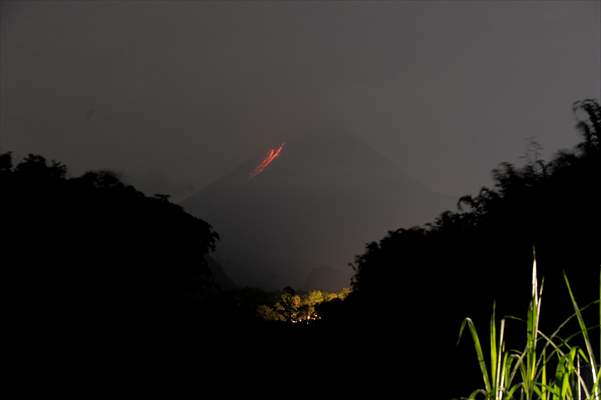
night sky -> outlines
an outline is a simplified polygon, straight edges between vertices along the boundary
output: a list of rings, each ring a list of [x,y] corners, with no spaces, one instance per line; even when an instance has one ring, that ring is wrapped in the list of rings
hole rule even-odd
[[[441,201],[416,201],[419,206],[394,219],[386,208],[374,223],[381,206],[363,203],[372,225],[340,226],[340,231],[361,230],[362,234],[346,238],[336,231],[331,232],[346,243],[332,260],[333,249],[327,248],[301,263],[315,269],[322,262],[342,269],[368,240],[376,240],[403,223],[427,222],[425,215],[433,216],[458,198],[490,183],[490,171],[502,161],[519,162],[531,138],[541,143],[543,158],[578,142],[571,106],[575,100],[601,96],[601,6],[599,1],[513,1],[337,2],[79,1],[5,1],[1,3],[0,94],[1,104],[0,149],[13,151],[18,157],[33,152],[65,162],[74,176],[90,169],[111,169],[146,193],[170,193],[176,201],[214,195],[206,186],[223,181],[233,171],[260,157],[291,138],[324,136],[333,132],[353,135],[365,144],[365,150],[357,150],[355,141],[350,145],[358,165],[364,153],[379,167],[337,170],[332,182],[315,190],[350,189],[342,176],[352,173],[354,182],[370,181],[370,191],[384,197],[407,197],[379,186],[377,169],[389,162],[388,173],[406,176],[412,191],[440,196]],[[283,190],[302,164],[319,167],[330,154],[347,152],[345,139],[328,149],[313,150],[320,140],[291,141],[280,155],[294,154],[295,164],[280,164],[279,186],[267,186],[287,200],[282,190],[301,192],[318,187],[308,182]],[[231,209],[220,209],[207,218],[225,236],[255,237],[255,231],[229,233],[227,215],[243,205],[229,202]],[[291,217],[289,226],[280,223],[307,202],[303,200],[280,211],[278,229],[295,231],[299,220]],[[233,197],[250,196],[243,204],[260,204],[265,191],[234,193]],[[300,244],[290,249],[273,240],[264,242],[286,254],[307,252]],[[319,179],[319,168],[297,180]],[[270,217],[248,207],[247,212],[264,221]],[[281,240],[301,243],[309,232],[301,232],[299,237]],[[235,246],[228,252],[249,258]],[[304,270],[295,280],[300,283],[308,272]],[[348,215],[356,215],[358,210],[348,206]],[[228,194],[216,194],[221,203]],[[206,217],[201,206],[197,216]]]
[[[77,173],[91,168],[112,168],[151,190],[181,192],[199,189],[228,172],[240,162],[263,153],[292,133],[319,132],[323,118],[364,139],[408,174],[436,192],[455,196],[470,192],[489,182],[489,171],[500,161],[517,161],[529,137],[536,136],[547,156],[576,142],[570,105],[575,100],[599,96],[601,61],[600,3],[571,1],[313,2],[102,1],[3,1],[1,11],[1,96],[2,112],[0,146],[18,153],[38,152],[65,162]]]

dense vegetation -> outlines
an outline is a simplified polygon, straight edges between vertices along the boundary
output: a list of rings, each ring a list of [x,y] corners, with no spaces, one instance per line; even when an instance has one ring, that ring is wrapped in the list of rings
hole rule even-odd
[[[120,181],[116,175],[107,171],[88,172],[78,177],[69,177],[65,166],[57,162],[49,162],[39,155],[30,155],[14,165],[11,153],[0,155],[0,218],[2,230],[2,266],[7,286],[5,291],[16,326],[20,326],[29,334],[34,331],[33,327],[50,327],[50,331],[68,329],[77,326],[79,330],[88,324],[110,330],[127,326],[133,328],[167,319],[194,303],[213,284],[204,256],[215,246],[217,235],[206,222],[191,216],[162,196],[148,197]]]
[[[418,371],[432,369],[430,355],[444,364],[443,370],[465,366],[460,379],[456,373],[440,374],[440,394],[464,394],[478,383],[476,370],[470,370],[471,348],[455,346],[457,331],[463,318],[470,315],[478,324],[486,324],[492,303],[496,299],[498,315],[522,315],[530,296],[529,277],[534,247],[536,251],[540,273],[545,279],[546,292],[555,294],[546,299],[546,309],[551,310],[541,321],[543,330],[554,329],[571,311],[571,304],[558,294],[564,292],[562,270],[567,271],[576,292],[585,304],[595,299],[597,293],[601,255],[599,228],[601,224],[601,108],[594,99],[575,103],[574,111],[580,119],[577,126],[583,139],[572,151],[561,151],[550,161],[541,160],[531,153],[526,165],[519,167],[506,162],[493,171],[494,184],[492,188],[484,188],[475,196],[463,196],[458,203],[458,211],[445,211],[431,224],[391,232],[382,240],[368,244],[365,253],[356,257],[353,291],[347,302],[351,314],[379,333],[389,337],[386,350],[412,359]],[[415,379],[426,385],[430,377],[419,376]],[[405,347],[407,343],[421,343],[422,346]],[[509,347],[519,347],[522,343],[508,343]],[[507,336],[513,339],[521,336],[516,334]]]
[[[545,277],[546,310],[551,310],[541,321],[541,330],[552,330],[573,311],[573,304],[555,293],[565,291],[563,275],[565,269],[582,305],[594,300],[599,288],[601,205],[601,108],[596,100],[585,100],[574,104],[582,141],[571,151],[561,151],[550,161],[539,160],[536,147],[531,147],[524,167],[505,163],[493,171],[494,185],[474,195],[460,198],[457,211],[446,211],[429,225],[395,230],[379,241],[367,244],[365,252],[355,258],[352,291],[330,294],[315,291],[301,296],[290,288],[274,294],[255,289],[221,290],[213,280],[205,257],[215,247],[218,237],[209,224],[186,213],[165,196],[147,197],[108,171],[88,172],[79,177],[69,177],[65,166],[32,154],[15,164],[9,152],[0,156],[0,218],[2,230],[2,269],[7,281],[8,320],[17,338],[34,343],[41,337],[59,338],[69,331],[84,332],[76,338],[86,344],[113,336],[112,344],[121,343],[122,336],[133,334],[137,343],[150,334],[153,347],[181,342],[184,336],[205,350],[259,348],[263,356],[304,355],[294,360],[336,359],[339,371],[358,378],[353,384],[373,385],[383,391],[396,386],[401,363],[409,370],[401,378],[426,391],[429,398],[465,395],[480,384],[479,367],[473,360],[473,348],[465,341],[456,347],[457,332],[464,318],[469,315],[476,326],[487,323],[492,305],[496,299],[496,315],[522,315],[531,297],[530,278],[534,247],[541,276]],[[507,324],[507,348],[524,346],[519,334],[523,326]]]

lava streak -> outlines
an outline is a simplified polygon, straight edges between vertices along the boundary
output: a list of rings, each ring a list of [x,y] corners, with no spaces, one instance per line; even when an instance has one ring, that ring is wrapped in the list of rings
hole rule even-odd
[[[282,143],[278,148],[273,148],[269,150],[265,157],[250,174],[251,179],[252,178],[258,175],[264,171],[280,154],[285,144],[286,143]]]

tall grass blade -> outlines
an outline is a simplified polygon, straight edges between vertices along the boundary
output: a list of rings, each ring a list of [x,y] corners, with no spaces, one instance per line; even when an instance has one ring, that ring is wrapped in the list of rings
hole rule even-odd
[[[592,374],[593,378],[593,386],[596,382],[596,374],[597,376],[596,367],[597,365],[591,343],[589,338],[588,329],[584,321],[581,310],[578,306],[567,276],[564,271],[563,275],[570,298],[572,303],[584,342],[588,355],[588,359]],[[594,392],[595,400],[599,400],[598,392]]]
[[[472,318],[466,318],[462,323],[460,329],[458,343],[461,338],[466,325],[467,326],[471,334],[479,365],[484,383],[486,393],[491,393],[491,386],[488,372],[483,351],[481,346],[480,341],[475,325],[471,319]]]

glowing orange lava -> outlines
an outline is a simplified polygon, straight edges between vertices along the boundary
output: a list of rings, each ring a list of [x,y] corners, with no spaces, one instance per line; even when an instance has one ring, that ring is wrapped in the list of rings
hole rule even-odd
[[[252,178],[258,175],[264,171],[273,161],[275,159],[279,156],[285,144],[286,143],[282,143],[277,149],[273,148],[269,150],[265,157],[250,174],[251,179]]]

